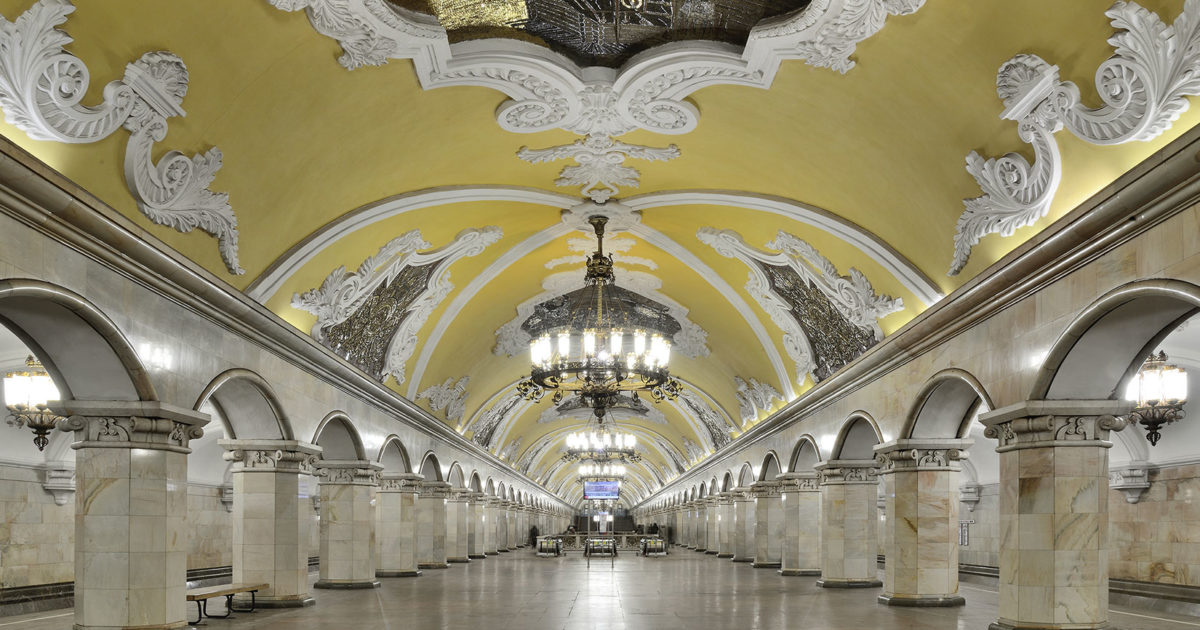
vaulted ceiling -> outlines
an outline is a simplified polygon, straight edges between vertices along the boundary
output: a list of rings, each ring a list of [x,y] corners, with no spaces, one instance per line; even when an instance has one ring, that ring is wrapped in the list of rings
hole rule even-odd
[[[618,284],[665,304],[684,326],[671,365],[688,390],[679,401],[618,413],[618,425],[640,436],[644,462],[633,467],[630,498],[644,495],[794,399],[1199,121],[1195,109],[1135,137],[1092,137],[1071,127],[1045,133],[1062,157],[1039,153],[1035,168],[1059,167],[1057,188],[1021,190],[1019,209],[994,197],[963,220],[964,201],[987,192],[963,167],[967,154],[1036,156],[1014,123],[1049,95],[1050,69],[1030,61],[1006,73],[1008,103],[997,96],[997,68],[1018,53],[1034,53],[1079,87],[1084,105],[1101,106],[1092,77],[1114,50],[1108,0],[1045,3],[1041,0],[817,0],[759,24],[750,35],[720,32],[652,48],[613,68],[581,68],[504,11],[546,16],[557,5],[587,8],[594,2],[389,3],[384,0],[110,0],[82,3],[68,16],[66,0],[0,0],[7,23],[2,34],[4,134],[165,243],[481,444],[569,499],[579,498],[570,467],[561,463],[562,438],[588,415],[514,399],[514,384],[529,368],[518,326],[535,303],[578,286],[591,241],[584,219],[595,212],[611,216]],[[105,83],[124,78],[140,99],[151,92],[177,99],[186,117],[167,107],[165,132],[147,158],[156,162],[170,149],[192,156],[218,146],[221,160],[191,163],[216,175],[195,188],[228,194],[228,204],[201,193],[155,216],[133,188],[163,184],[125,174],[138,131],[114,129],[81,140],[78,126],[48,134],[56,119],[21,117],[20,88],[35,60],[52,58],[61,45],[91,73],[82,104],[105,103]],[[167,87],[156,93],[125,66],[152,50],[170,50],[187,64],[184,77],[152,58],[141,67]],[[716,10],[710,0],[649,2],[670,19]],[[477,4],[484,13],[456,23],[450,38],[423,6],[444,18]],[[1185,8],[1181,0],[1142,1],[1169,26]],[[236,216],[236,243],[226,220],[222,250],[204,219]],[[58,23],[74,42],[34,38]],[[955,276],[956,235],[965,263]],[[994,182],[1014,182],[1003,163]],[[1169,40],[1148,18],[1136,23]],[[1187,86],[1168,96],[1186,104]],[[765,15],[791,8],[777,1]]]

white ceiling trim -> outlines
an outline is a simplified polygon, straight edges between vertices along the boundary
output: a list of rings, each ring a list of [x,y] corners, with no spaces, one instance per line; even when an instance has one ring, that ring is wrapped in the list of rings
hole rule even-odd
[[[688,205],[728,206],[776,214],[819,229],[853,246],[885,269],[928,307],[945,297],[939,288],[910,261],[873,233],[850,221],[822,208],[787,198],[736,191],[681,190],[650,193],[623,199],[623,203],[637,210]]]
[[[317,255],[346,236],[377,223],[415,210],[449,204],[477,202],[519,202],[565,209],[579,204],[577,198],[533,188],[489,185],[491,186],[444,186],[405,193],[362,206],[343,215],[322,227],[278,258],[248,286],[244,293],[261,304],[276,294],[289,279]]]

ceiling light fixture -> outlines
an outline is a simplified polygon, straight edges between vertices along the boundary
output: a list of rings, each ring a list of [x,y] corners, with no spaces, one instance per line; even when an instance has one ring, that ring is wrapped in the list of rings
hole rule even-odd
[[[48,445],[48,435],[54,428],[59,416],[48,409],[47,405],[50,401],[59,399],[60,394],[52,379],[43,366],[36,358],[31,355],[25,360],[26,370],[10,372],[5,375],[3,392],[7,410],[9,411],[8,424],[15,427],[27,426],[34,432],[34,442],[40,452]]]
[[[1186,370],[1167,363],[1169,357],[1161,350],[1156,354],[1152,353],[1146,360],[1128,385],[1125,394],[1125,399],[1136,402],[1137,406],[1132,412],[1130,417],[1143,425],[1147,432],[1146,436],[1151,445],[1156,445],[1161,437],[1160,427],[1184,418],[1183,405],[1187,402],[1188,390],[1188,379]]]

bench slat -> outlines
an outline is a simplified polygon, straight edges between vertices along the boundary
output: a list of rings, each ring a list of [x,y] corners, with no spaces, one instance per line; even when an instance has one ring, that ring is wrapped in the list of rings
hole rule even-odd
[[[230,584],[196,588],[187,590],[186,595],[187,601],[195,601],[199,599],[205,599],[239,593],[266,589],[269,585],[265,583],[259,584],[239,583],[241,584]]]

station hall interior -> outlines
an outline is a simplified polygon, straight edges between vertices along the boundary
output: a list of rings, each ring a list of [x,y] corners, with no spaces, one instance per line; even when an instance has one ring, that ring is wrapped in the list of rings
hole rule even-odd
[[[665,629],[686,628],[1177,630],[1200,627],[1200,418],[1190,414],[1200,378],[1200,106],[1200,0],[0,0],[0,415],[0,629],[379,628]]]

